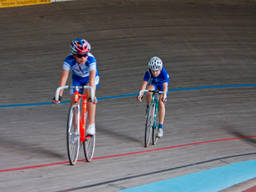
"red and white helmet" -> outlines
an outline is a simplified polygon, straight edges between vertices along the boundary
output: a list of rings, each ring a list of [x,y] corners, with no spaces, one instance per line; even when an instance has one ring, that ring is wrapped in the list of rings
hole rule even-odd
[[[87,54],[89,51],[90,53],[91,48],[90,44],[84,39],[78,38],[77,38],[71,42],[70,47],[71,52],[73,55],[82,54],[80,55]]]
[[[157,71],[162,69],[163,65],[163,64],[162,60],[158,57],[154,56],[156,57],[152,57],[148,63],[148,68],[152,70],[153,71]]]

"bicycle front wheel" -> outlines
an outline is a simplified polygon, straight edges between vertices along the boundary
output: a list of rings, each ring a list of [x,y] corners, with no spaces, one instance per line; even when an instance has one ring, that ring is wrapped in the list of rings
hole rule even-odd
[[[157,123],[159,121],[158,110],[158,106],[160,105],[156,104],[154,111],[153,124],[152,140],[152,144],[155,145],[156,145],[156,144],[158,140],[158,128],[159,130]]]
[[[89,162],[93,159],[94,152],[95,148],[95,143],[96,135],[94,134],[95,135],[86,136],[86,141],[84,142],[83,143],[84,152],[86,161]]]
[[[152,130],[153,122],[154,112],[155,106],[154,104],[150,104],[148,110],[147,109],[147,114],[145,128],[144,146],[147,147],[149,146],[152,136]]]
[[[69,110],[67,126],[67,149],[69,161],[71,165],[75,165],[77,161],[79,153],[80,141],[80,130],[79,126],[80,122],[80,108],[78,104],[75,104],[71,106]]]

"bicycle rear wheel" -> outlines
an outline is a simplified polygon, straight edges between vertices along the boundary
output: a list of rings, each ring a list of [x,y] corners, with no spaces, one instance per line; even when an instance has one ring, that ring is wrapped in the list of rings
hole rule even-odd
[[[80,141],[80,130],[79,126],[80,124],[80,108],[78,104],[75,104],[71,106],[69,110],[67,126],[67,149],[70,165],[75,165],[77,161],[79,153]]]
[[[152,138],[152,132],[153,120],[154,114],[155,104],[150,104],[148,110],[147,109],[147,114],[145,128],[144,146],[147,147],[149,146],[151,138]]]
[[[84,142],[83,143],[84,152],[86,161],[89,162],[93,159],[94,152],[95,148],[95,143],[96,135],[94,134],[95,135],[86,136],[86,141]]]
[[[156,145],[159,138],[157,135],[158,135],[158,127],[154,127],[156,128],[153,128],[152,139],[152,144],[155,145]]]

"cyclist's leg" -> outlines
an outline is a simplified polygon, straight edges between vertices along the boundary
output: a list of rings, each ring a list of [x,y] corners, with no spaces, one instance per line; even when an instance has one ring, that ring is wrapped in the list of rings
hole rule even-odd
[[[164,124],[165,112],[165,104],[162,100],[163,95],[161,93],[159,100],[159,124],[163,124],[162,125]]]
[[[159,101],[159,124],[163,125],[164,124],[165,114],[165,102],[162,101],[163,95],[164,94],[160,94]],[[159,91],[163,91],[163,83],[159,83],[157,86],[157,87]]]
[[[163,129],[165,114],[165,104],[162,100],[163,95],[161,94],[159,98],[159,119],[158,132],[157,134],[159,138],[163,136]]]
[[[96,108],[96,104],[92,102],[88,102],[87,104],[88,110],[88,124],[89,126],[95,124],[95,120]]]
[[[95,121],[96,107],[96,103],[90,102],[87,103],[88,115],[88,128],[91,128],[95,130]],[[99,76],[97,76],[95,78],[95,82],[96,88],[97,90],[97,88],[99,84]],[[89,91],[88,89],[84,92],[87,96],[88,98],[89,96]],[[86,85],[88,86],[89,84],[87,83]],[[96,93],[96,89],[95,91]]]
[[[164,103],[162,99],[164,95],[162,94],[160,94],[159,101],[159,124],[158,129],[159,127],[158,132],[158,137],[162,137],[163,135],[163,128],[165,116],[165,111],[166,113],[165,106],[165,101]],[[163,84],[158,84],[158,90],[163,91]]]
[[[148,92],[146,95],[146,103],[148,106],[151,102],[152,98],[152,93]],[[156,90],[156,85],[152,84],[150,84],[147,86],[147,90]]]
[[[83,144],[85,156],[86,161],[90,162],[93,158],[95,147],[95,140],[96,134],[95,136],[96,131],[95,124],[96,103],[97,102],[89,102],[91,101],[87,102],[88,116],[88,126],[86,132],[87,136],[89,136]],[[95,79],[95,96],[96,94],[96,90],[98,86],[99,82],[99,76],[96,76]],[[84,92],[88,99],[90,96],[90,90],[86,89]],[[86,85],[88,86],[89,85],[89,81]],[[96,97],[95,98],[96,100]]]

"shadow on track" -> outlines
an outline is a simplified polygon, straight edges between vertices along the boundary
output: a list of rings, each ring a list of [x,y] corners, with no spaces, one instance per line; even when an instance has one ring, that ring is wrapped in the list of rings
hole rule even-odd
[[[140,140],[134,137],[127,135],[122,134],[119,132],[112,131],[111,128],[107,128],[105,126],[101,125],[97,125],[97,131],[101,133],[102,134],[107,135],[116,139],[124,141],[132,142],[143,145],[142,140]],[[105,128],[103,128],[104,126]]]
[[[32,154],[43,157],[48,157],[52,158],[61,159],[62,160],[66,158],[64,154],[61,154],[51,150],[38,146],[38,144],[26,143],[15,139],[13,140],[9,140],[14,138],[7,139],[9,138],[0,137],[0,148],[9,149],[10,149],[10,152],[12,152],[26,154]]]
[[[256,145],[256,140],[253,138],[249,138],[248,136],[250,135],[246,135],[239,130],[237,130],[233,128],[230,126],[225,126],[223,129],[228,133],[236,137],[242,138],[241,139],[241,140],[246,142],[251,145],[254,146]]]

